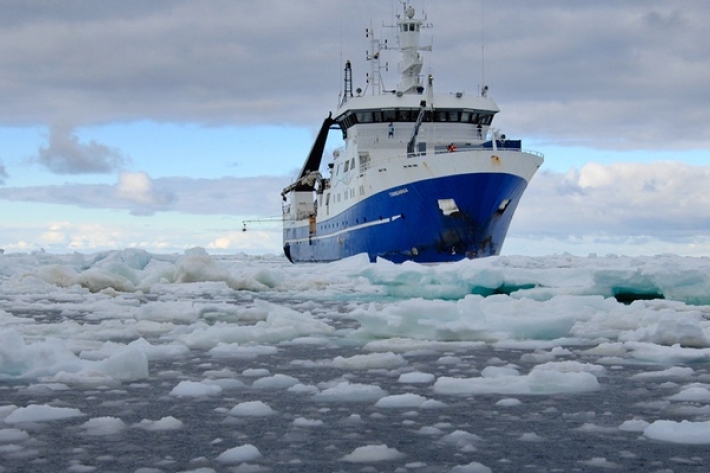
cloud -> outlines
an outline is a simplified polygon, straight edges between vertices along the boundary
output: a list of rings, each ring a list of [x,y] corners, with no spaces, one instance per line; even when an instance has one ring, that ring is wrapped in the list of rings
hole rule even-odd
[[[91,223],[63,220],[39,224],[19,224],[3,230],[0,246],[7,251],[17,251],[24,252],[43,249],[50,252],[66,253],[74,251],[85,252],[103,251],[124,248],[142,248],[154,252],[180,252],[198,245],[216,253],[245,252],[254,254],[281,253],[281,231],[263,231],[251,230],[247,232],[235,231],[236,221],[226,220],[219,226],[205,226],[205,220],[198,215],[180,222],[168,221],[154,222],[155,231],[151,236],[145,233],[143,223],[127,221],[112,223]]]
[[[306,97],[325,97],[323,74],[302,74],[303,65],[334,58],[331,77],[337,78],[340,71],[337,51],[319,35],[308,34],[315,29],[327,30],[330,38],[338,37],[338,24],[328,21],[334,7],[327,1],[297,2],[269,1],[244,4],[222,1],[201,5],[185,0],[172,2],[129,2],[119,8],[96,4],[67,3],[67,8],[31,5],[24,8],[13,5],[11,17],[20,18],[9,27],[0,29],[0,65],[11,69],[3,76],[7,86],[0,89],[0,98],[12,99],[9,105],[21,114],[14,117],[0,110],[0,121],[4,123],[33,121],[48,116],[73,116],[79,124],[146,119],[158,121],[236,123],[263,123],[303,116],[303,91],[310,89]],[[13,41],[12,47],[2,41]]]
[[[247,252],[263,252],[265,248],[270,252],[279,253],[282,247],[282,238],[281,229],[277,227],[276,231],[261,230],[235,231],[228,231],[215,238],[206,245],[206,249],[216,252],[222,252],[237,249]]]
[[[592,163],[564,172],[541,171],[533,178],[516,212],[505,247],[506,253],[549,254],[570,251],[634,254],[652,254],[663,252],[698,255],[710,252],[710,196],[707,192],[707,184],[710,180],[710,166],[695,166],[674,162],[655,162],[650,164],[620,163],[605,165]],[[280,225],[254,225],[246,232],[241,232],[241,219],[253,216],[279,216],[281,207],[280,191],[289,178],[273,176],[246,178],[195,179],[180,177],[151,179],[146,173],[123,173],[114,185],[70,184],[21,188],[0,187],[0,199],[16,202],[35,202],[61,204],[78,208],[123,210],[137,216],[170,212],[169,221],[176,223],[170,235],[160,230],[133,229],[129,233],[118,226],[79,224],[67,222],[46,225],[30,232],[33,236],[6,227],[5,234],[5,248],[23,249],[21,242],[31,241],[46,247],[82,250],[136,246],[160,252],[197,244],[218,252],[237,250],[278,252],[280,245]],[[203,218],[225,216],[225,223],[210,228],[193,224],[180,226],[176,221]]]
[[[372,19],[389,21],[394,7],[378,0],[339,2],[320,0],[197,3],[186,0],[122,3],[120,7],[102,2],[62,2],[61,6],[39,2],[3,2],[0,12],[0,68],[2,72],[0,123],[12,126],[46,122],[47,117],[72,117],[77,125],[142,120],[240,125],[270,123],[315,126],[334,106],[342,84],[341,73],[344,59],[353,59],[353,85],[363,87],[370,68],[363,56],[368,46],[362,32]],[[425,56],[425,68],[434,72],[436,90],[476,92],[484,79],[502,110],[500,124],[512,135],[605,148],[696,148],[710,146],[710,110],[705,105],[710,72],[710,51],[701,40],[710,21],[710,7],[704,2],[571,2],[512,0],[490,8],[478,2],[446,0],[425,3],[429,19],[435,27],[423,34],[434,37],[434,54]],[[383,80],[388,85],[397,83],[395,52],[384,52],[391,71]],[[485,67],[481,68],[481,38],[485,38]]]
[[[108,147],[92,140],[87,143],[80,143],[78,137],[70,129],[63,125],[55,125],[50,130],[48,146],[39,148],[37,155],[29,159],[58,174],[93,174],[110,173],[124,166],[128,161],[118,149]]]
[[[534,177],[521,202],[514,220],[515,230],[521,234],[565,239],[570,238],[582,239],[602,236],[607,239],[648,237],[677,242],[686,241],[710,234],[710,196],[706,191],[710,176],[710,166],[696,166],[675,162],[657,162],[649,164],[623,163],[604,165],[591,162],[578,170],[573,168],[565,174],[543,171]]]
[[[364,60],[367,44],[362,31],[371,21],[389,38],[391,31],[378,26],[389,21],[400,4],[373,0],[338,2],[323,0],[265,0],[257,2],[158,0],[147,2],[0,2],[0,126],[51,128],[46,146],[34,145],[31,160],[58,174],[117,173],[115,184],[7,187],[8,171],[0,161],[0,200],[55,203],[82,208],[124,210],[136,216],[175,212],[186,215],[279,215],[279,192],[289,177],[198,179],[191,177],[152,178],[143,172],[125,172],[129,159],[120,150],[96,141],[81,142],[73,127],[148,122],[173,124],[315,126],[336,106],[344,60],[353,60],[353,87],[363,87],[371,65]],[[425,42],[433,35],[433,54],[425,53],[425,72],[433,72],[436,91],[475,93],[484,82],[502,110],[493,124],[509,136],[548,145],[602,149],[681,150],[710,148],[710,108],[706,107],[710,68],[710,50],[703,41],[710,18],[710,4],[693,0],[650,2],[644,0],[585,2],[510,0],[490,7],[483,1],[440,0],[424,3],[434,30],[424,30]],[[644,241],[648,238],[690,242],[708,233],[707,168],[668,163],[636,165],[621,162],[617,167],[591,164],[561,174],[543,170],[533,179],[510,229],[532,241]],[[382,83],[391,88],[397,81],[395,52],[383,51],[383,61],[390,64]],[[209,238],[216,249],[242,237],[237,234]]]
[[[131,212],[136,215],[151,215],[157,210],[168,209],[175,199],[174,192],[166,188],[157,191],[153,186],[153,182],[148,174],[143,172],[124,172],[119,175],[118,181],[115,187],[115,194],[119,201],[123,201],[130,205],[137,204],[131,208]]]
[[[152,179],[146,172],[125,172],[120,174],[115,184],[71,184],[23,187],[7,187],[0,189],[0,199],[21,202],[60,204],[83,208],[125,210],[136,216],[146,216],[161,212],[179,212],[184,214],[257,216],[270,215],[280,215],[281,207],[280,190],[290,181],[288,177],[268,176],[253,178],[243,178],[225,177],[217,179],[195,179],[184,177],[172,177]]]
[[[707,192],[707,184],[710,180],[710,166],[696,166],[674,162],[656,162],[651,164],[621,163],[606,165],[590,163],[578,169],[572,168],[566,173],[541,171],[533,178],[513,220],[516,233],[537,238],[584,238],[601,235],[612,238],[641,237],[648,236],[670,240],[683,240],[710,233],[710,196]],[[0,199],[16,201],[62,204],[80,207],[128,210],[135,215],[147,215],[168,211],[191,215],[279,216],[281,208],[280,191],[289,180],[285,177],[269,176],[250,178],[197,179],[178,177],[152,179],[145,173],[122,173],[115,185],[70,184],[19,188],[0,188]],[[217,248],[221,244],[215,238],[214,244]]]
[[[1,159],[0,162],[0,185],[4,185],[5,181],[9,176],[3,163]]]

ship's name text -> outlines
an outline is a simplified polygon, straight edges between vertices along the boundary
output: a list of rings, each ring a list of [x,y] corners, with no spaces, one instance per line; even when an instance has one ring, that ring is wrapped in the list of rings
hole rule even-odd
[[[398,190],[390,192],[389,193],[390,197],[394,197],[402,195],[408,193],[408,189],[407,188],[403,188]]]

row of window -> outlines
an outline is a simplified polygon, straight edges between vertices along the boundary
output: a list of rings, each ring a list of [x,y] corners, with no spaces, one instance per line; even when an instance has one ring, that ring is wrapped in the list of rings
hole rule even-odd
[[[416,122],[419,113],[419,109],[414,109],[399,108],[395,109],[373,110],[362,110],[349,113],[337,120],[343,129],[346,129],[357,124],[400,122]],[[426,110],[423,122],[444,122],[463,123],[487,126],[491,124],[493,118],[493,114],[489,112],[477,112],[473,110],[449,109]]]
[[[342,162],[338,163],[334,176],[338,176],[342,173],[346,173],[349,171],[354,171],[356,168],[356,163],[354,157],[349,160]],[[360,154],[359,158],[360,170],[362,172],[368,169],[370,159],[369,154]]]
[[[344,169],[343,172],[347,172],[352,169],[353,171],[355,168],[355,158],[353,158],[349,161],[345,161],[344,165]],[[339,175],[341,170],[341,166],[343,166],[342,162],[340,165],[339,163],[337,170],[336,175]]]
[[[331,193],[330,192],[325,194],[325,204],[326,206],[330,205],[331,195],[332,194],[333,198],[333,203],[341,202],[341,194],[342,196],[342,200],[346,200],[355,198],[355,188],[351,188],[347,189],[341,193]],[[359,188],[360,197],[364,195],[364,187],[361,185]],[[319,201],[319,206],[322,207],[323,205],[323,201],[322,197]]]
[[[343,222],[338,222],[330,224],[320,224],[318,227],[319,230],[334,230],[340,228],[346,229],[345,228],[349,227],[349,221],[341,221]],[[360,219],[356,219],[355,223],[356,225],[360,223]],[[363,223],[367,223],[367,218],[363,217]],[[295,231],[294,234],[295,237]],[[381,216],[380,219],[381,221]]]
[[[420,31],[420,24],[416,23],[402,23],[400,27],[402,32],[406,32],[408,31],[413,32],[417,31],[416,32]]]

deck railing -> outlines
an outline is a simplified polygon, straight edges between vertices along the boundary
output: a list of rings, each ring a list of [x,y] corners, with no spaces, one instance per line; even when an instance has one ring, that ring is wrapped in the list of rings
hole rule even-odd
[[[490,147],[484,147],[480,145],[465,144],[459,145],[454,144],[454,146],[435,146],[433,150],[429,148],[427,154],[416,154],[413,156],[409,156],[405,153],[401,153],[395,156],[391,156],[382,158],[373,158],[371,154],[368,161],[361,164],[357,172],[361,173],[371,168],[376,168],[388,165],[393,162],[407,162],[403,160],[419,157],[436,156],[437,158],[456,153],[474,151],[480,153],[493,154],[497,151]],[[539,157],[544,158],[544,154],[538,151],[520,148],[498,146],[496,150],[532,154]]]

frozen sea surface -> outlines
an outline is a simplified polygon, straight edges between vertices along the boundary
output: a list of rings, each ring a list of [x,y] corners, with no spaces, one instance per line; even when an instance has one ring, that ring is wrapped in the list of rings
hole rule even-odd
[[[210,256],[199,248],[180,255],[157,255],[131,249],[90,255],[0,254],[0,472],[447,472],[594,471],[669,472],[710,470],[710,259],[676,257],[499,257],[441,265],[370,263],[359,257],[325,265],[291,265],[280,257]]]

